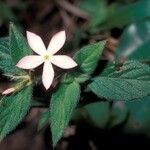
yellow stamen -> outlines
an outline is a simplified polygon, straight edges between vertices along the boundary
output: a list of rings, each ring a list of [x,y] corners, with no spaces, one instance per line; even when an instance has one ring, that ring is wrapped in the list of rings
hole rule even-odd
[[[47,53],[44,57],[44,59],[45,61],[50,59],[50,55],[47,55]]]

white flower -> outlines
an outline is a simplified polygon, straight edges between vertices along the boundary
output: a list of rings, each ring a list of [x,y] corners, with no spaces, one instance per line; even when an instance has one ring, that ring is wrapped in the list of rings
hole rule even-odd
[[[54,72],[52,64],[53,64],[61,68],[66,69],[72,68],[77,66],[77,63],[71,58],[65,55],[53,55],[56,53],[61,49],[65,42],[66,38],[66,36],[65,31],[62,31],[54,35],[51,40],[47,49],[46,51],[46,48],[41,38],[37,35],[28,31],[27,32],[27,39],[30,46],[34,52],[38,54],[39,55],[31,55],[23,57],[17,64],[16,66],[23,69],[32,69],[37,67],[43,63],[44,63],[42,78],[42,80],[43,84],[46,89],[47,90],[51,85],[53,81],[54,77]]]

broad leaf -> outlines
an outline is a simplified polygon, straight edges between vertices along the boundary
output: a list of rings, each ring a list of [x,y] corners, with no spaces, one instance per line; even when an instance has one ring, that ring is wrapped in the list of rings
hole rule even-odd
[[[112,100],[130,100],[139,98],[147,96],[150,94],[150,67],[147,65],[145,65],[135,61],[127,61],[120,69],[118,72],[113,65],[105,69],[105,70],[100,76],[95,78],[92,83],[88,85],[89,89],[97,95],[97,96]]]
[[[33,54],[32,53],[32,51],[26,41],[23,36],[12,23],[10,26],[10,44],[11,56],[15,64],[23,57],[27,55]]]
[[[0,140],[1,140],[8,134],[17,127],[17,126],[23,118],[27,113],[30,107],[31,97],[31,93],[32,89],[31,86],[29,86],[27,87],[18,93],[7,97],[4,97],[0,102]]]
[[[77,52],[75,56],[75,60],[79,66],[79,67],[83,73],[87,74],[89,75],[93,73],[96,67],[102,53],[104,49],[105,42],[103,42],[105,41],[94,44],[89,45],[84,47],[79,51]]]
[[[131,24],[130,26],[126,28],[121,37],[120,42],[116,51],[117,55],[117,57],[129,57],[129,59],[134,59],[149,60],[150,58],[150,50],[149,52],[150,46],[150,32],[148,32],[150,24],[150,21],[148,20],[142,22]]]
[[[53,145],[55,146],[56,145],[58,141],[61,137],[65,128],[66,128],[71,117],[72,113],[78,102],[80,94],[80,87],[78,83],[74,82],[73,82],[69,84],[61,84],[57,91],[52,95],[50,109],[51,128],[52,134]]]

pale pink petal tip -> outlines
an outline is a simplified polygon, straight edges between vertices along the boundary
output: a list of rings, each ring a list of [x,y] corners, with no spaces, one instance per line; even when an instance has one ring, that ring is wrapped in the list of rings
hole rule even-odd
[[[52,54],[54,54],[60,50],[63,46],[66,40],[66,35],[65,31],[61,31],[57,33],[52,37],[52,38],[49,44],[47,51]]]
[[[77,64],[73,59],[68,56],[64,55],[54,55],[53,57],[52,55],[51,61],[53,64],[59,67],[64,69],[68,69],[73,68],[77,66]]]
[[[5,90],[2,94],[3,95],[5,95],[13,93],[15,90],[15,88],[9,88]]]
[[[46,48],[44,44],[42,39],[41,38],[41,37],[34,33],[27,31],[26,34],[27,32],[27,37],[28,43],[34,52],[40,55],[41,55],[46,52]]]

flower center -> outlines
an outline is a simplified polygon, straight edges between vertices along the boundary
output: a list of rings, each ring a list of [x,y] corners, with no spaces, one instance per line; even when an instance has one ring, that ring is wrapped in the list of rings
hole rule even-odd
[[[51,56],[47,54],[45,55],[44,56],[44,60],[46,61],[50,60],[50,58]]]

